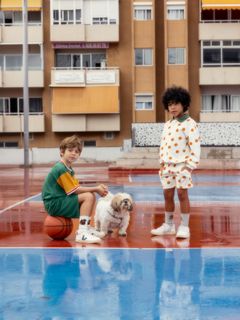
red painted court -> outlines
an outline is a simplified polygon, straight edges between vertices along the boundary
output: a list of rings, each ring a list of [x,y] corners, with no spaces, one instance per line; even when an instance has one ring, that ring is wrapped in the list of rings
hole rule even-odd
[[[81,183],[89,185],[103,182],[108,185],[111,192],[127,192],[131,194],[135,202],[127,237],[120,237],[115,233],[106,237],[100,245],[87,245],[91,247],[105,247],[154,248],[170,247],[175,248],[190,247],[194,248],[209,247],[238,247],[240,243],[240,218],[239,214],[240,196],[240,171],[235,170],[229,171],[195,171],[193,177],[195,186],[190,192],[190,196],[192,208],[190,222],[191,236],[190,240],[177,241],[174,236],[156,237],[151,237],[150,230],[162,222],[164,214],[162,191],[160,185],[157,170],[109,170],[105,163],[90,165],[80,165],[74,169]],[[34,167],[26,170],[18,167],[0,167],[0,174],[1,183],[0,190],[0,247],[82,247],[74,241],[78,220],[74,220],[74,230],[65,241],[51,240],[43,231],[43,223],[46,216],[40,194],[43,181],[51,166],[47,167]],[[179,223],[178,208],[174,220]]]

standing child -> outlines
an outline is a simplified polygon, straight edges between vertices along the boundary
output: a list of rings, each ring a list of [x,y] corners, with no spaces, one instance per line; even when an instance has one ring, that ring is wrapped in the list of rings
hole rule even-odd
[[[49,215],[54,216],[63,216],[69,218],[79,218],[79,226],[76,237],[76,242],[87,243],[97,243],[101,242],[101,237],[103,237],[103,233],[99,232],[90,226],[90,220],[95,204],[95,192],[104,197],[108,192],[108,187],[102,184],[94,187],[85,187],[80,185],[79,181],[75,178],[73,168],[72,170],[72,165],[80,156],[82,149],[82,143],[78,136],[74,135],[66,138],[60,143],[60,152],[61,160],[55,164],[46,178],[42,190],[42,196],[45,208]]]
[[[193,186],[191,176],[192,170],[196,168],[199,162],[200,156],[200,140],[198,128],[196,122],[188,115],[188,109],[190,105],[191,99],[189,92],[181,87],[174,86],[167,89],[163,95],[162,100],[164,107],[171,114],[172,119],[166,122],[162,133],[160,149],[160,169],[159,173],[164,193],[165,205],[165,221],[161,226],[150,231],[152,235],[163,235],[176,234],[176,238],[190,238],[189,224],[190,204],[187,190]],[[175,209],[174,194],[176,188],[180,204],[181,216],[181,223],[176,233],[173,217]]]

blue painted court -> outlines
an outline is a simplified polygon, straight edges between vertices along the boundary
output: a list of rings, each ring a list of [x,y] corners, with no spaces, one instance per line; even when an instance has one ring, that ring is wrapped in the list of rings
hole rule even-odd
[[[87,248],[77,249],[13,249],[0,249],[1,275],[0,286],[1,290],[0,313],[0,319],[10,319],[14,320],[31,319],[47,320],[54,319],[87,319],[96,320],[114,319],[179,320],[214,320],[239,319],[240,303],[240,249],[102,249],[91,249]]]

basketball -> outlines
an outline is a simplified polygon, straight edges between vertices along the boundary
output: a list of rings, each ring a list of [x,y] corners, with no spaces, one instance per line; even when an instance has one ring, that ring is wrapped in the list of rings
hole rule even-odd
[[[73,224],[71,218],[67,218],[58,216],[53,217],[53,216],[48,215],[45,220],[44,223],[44,231],[47,235],[53,239],[58,240],[62,240],[66,238],[71,232],[73,228]]]

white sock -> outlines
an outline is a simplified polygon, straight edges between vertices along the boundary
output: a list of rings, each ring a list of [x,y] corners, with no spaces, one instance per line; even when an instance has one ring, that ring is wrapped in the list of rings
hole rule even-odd
[[[188,227],[189,226],[189,222],[190,214],[188,213],[181,213],[181,225]]]
[[[165,223],[167,223],[169,225],[173,225],[173,220],[174,212],[167,212],[166,210],[165,215]]]
[[[90,223],[90,218],[91,217],[82,215],[81,217],[80,215],[79,222],[79,229],[84,229],[88,228],[88,227]]]

